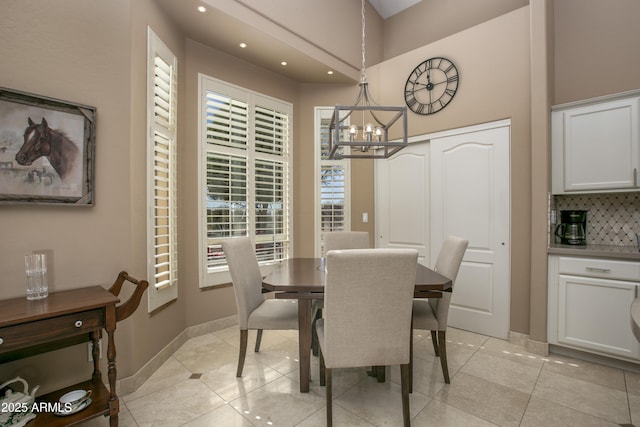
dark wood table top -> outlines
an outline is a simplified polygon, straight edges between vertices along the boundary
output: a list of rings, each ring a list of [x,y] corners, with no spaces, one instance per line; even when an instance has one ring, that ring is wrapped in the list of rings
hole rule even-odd
[[[304,294],[311,296],[315,293],[324,294],[324,260],[320,258],[291,258],[281,261],[272,270],[263,280],[263,288],[270,291]],[[441,291],[448,291],[451,287],[451,280],[420,264],[417,263],[415,292],[423,297],[439,297]]]
[[[40,300],[27,300],[25,296],[6,300],[0,300],[0,327],[10,326],[17,323],[21,323],[38,320],[49,317],[58,316],[71,313],[75,313],[81,309],[86,310],[117,304],[120,300],[107,290],[99,286],[87,287],[50,293],[48,297]]]

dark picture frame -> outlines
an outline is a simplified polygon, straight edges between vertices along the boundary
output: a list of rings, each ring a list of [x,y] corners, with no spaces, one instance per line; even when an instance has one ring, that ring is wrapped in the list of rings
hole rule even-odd
[[[79,104],[13,90],[0,87],[0,204],[30,204],[94,206],[94,183],[96,108]]]

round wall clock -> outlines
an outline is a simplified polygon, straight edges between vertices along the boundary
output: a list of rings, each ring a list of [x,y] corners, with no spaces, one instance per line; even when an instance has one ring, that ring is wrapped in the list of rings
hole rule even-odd
[[[448,105],[455,95],[459,84],[459,75],[456,66],[448,59],[441,57],[435,57],[426,60],[417,66],[408,77],[405,87],[405,101],[408,107],[415,113],[425,115],[433,114],[441,110]]]

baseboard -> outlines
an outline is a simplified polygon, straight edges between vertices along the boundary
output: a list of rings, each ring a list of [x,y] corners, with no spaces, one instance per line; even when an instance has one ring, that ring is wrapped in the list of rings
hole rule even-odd
[[[550,345],[551,353],[563,356],[570,357],[615,368],[631,371],[635,373],[640,373],[640,364],[637,362],[615,358],[579,350],[557,345]]]
[[[234,315],[229,317],[215,320],[186,328],[133,375],[118,380],[117,385],[118,395],[124,395],[129,394],[135,391],[150,378],[153,373],[158,369],[189,339],[237,325],[237,316]]]
[[[546,342],[532,341],[528,335],[515,332],[509,332],[509,336],[508,341],[513,344],[524,347],[531,353],[541,356],[550,356],[553,354],[579,359],[615,368],[631,371],[636,373],[640,373],[640,363],[601,355],[589,352],[556,345],[551,345]]]
[[[542,342],[530,339],[529,335],[510,331],[508,341],[513,344],[524,347],[529,352],[541,356],[548,356],[549,352],[549,344],[545,342]]]

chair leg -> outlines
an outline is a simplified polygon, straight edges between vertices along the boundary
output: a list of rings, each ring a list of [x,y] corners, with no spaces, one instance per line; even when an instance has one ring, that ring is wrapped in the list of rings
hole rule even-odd
[[[316,321],[322,317],[322,310],[318,309],[312,325],[312,340],[311,347],[313,356],[318,356],[319,352],[319,346],[317,332],[315,328],[315,325]]]
[[[319,372],[320,386],[325,386],[326,384],[326,370],[324,358],[322,353],[320,349],[319,356]]]
[[[409,374],[409,393],[412,393],[413,389],[412,390],[413,380],[413,327],[411,327],[410,338],[409,345],[410,343],[410,347]],[[411,324],[412,326],[413,324],[413,319]]]
[[[438,339],[440,351],[440,359],[444,377],[445,383],[450,384],[450,379],[448,369],[447,361],[446,348],[446,331],[438,331]]]
[[[403,415],[404,427],[410,427],[411,423],[410,413],[409,398],[409,389],[410,383],[409,364],[401,364],[401,379],[402,399]]]
[[[259,352],[260,347],[261,343],[262,335],[263,331],[262,329],[258,329],[257,332],[256,342],[254,352]]]
[[[327,408],[326,417],[327,415],[326,426],[328,427],[332,427],[332,370],[327,368],[325,372],[326,392],[326,402]]]
[[[240,345],[238,363],[236,377],[241,377],[242,375],[243,368],[246,354],[248,338],[248,330],[244,330],[240,329]]]
[[[438,342],[437,335],[436,331],[432,330],[431,333],[433,346],[434,348],[434,352],[436,357],[439,357],[439,346]]]

